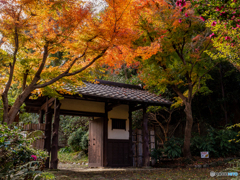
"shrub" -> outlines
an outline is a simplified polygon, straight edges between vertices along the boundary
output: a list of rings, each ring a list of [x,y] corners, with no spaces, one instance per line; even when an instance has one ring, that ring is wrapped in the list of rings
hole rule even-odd
[[[82,150],[81,145],[81,143],[82,139],[86,132],[84,131],[80,128],[78,129],[74,132],[71,135],[68,140],[68,144],[74,152],[75,151],[80,151]]]
[[[56,179],[54,175],[52,173],[46,172],[42,172],[44,173],[39,174],[34,177],[34,180],[55,180]]]
[[[153,158],[157,161],[158,159],[160,161],[161,156],[162,158],[162,153],[161,149],[152,149],[151,152],[151,158]]]
[[[236,138],[237,139],[232,139],[229,141],[232,141],[236,143],[240,143],[240,132],[239,130]],[[230,126],[226,128],[231,130],[235,128],[238,128],[238,131],[240,127],[240,123],[236,124],[235,124],[231,126]]]
[[[88,150],[88,145],[89,141],[88,143],[89,137],[89,131],[87,131],[83,136],[80,143],[81,149],[85,151],[86,154]]]
[[[210,156],[217,157],[224,157],[226,156],[233,155],[239,152],[240,147],[240,143],[232,141],[230,141],[237,138],[238,133],[232,130],[228,129],[216,130],[213,128],[209,128],[208,130],[208,134],[205,136],[201,136],[197,135],[192,138],[191,143],[191,150],[193,154],[199,156],[201,151],[209,151],[210,155]]]
[[[34,138],[27,138],[22,130],[15,126],[12,129],[5,125],[0,124],[0,179],[4,180],[5,179],[33,179],[35,175],[41,174],[44,167],[44,162],[48,154],[44,151],[36,150],[31,147],[31,143],[36,139]]]
[[[71,153],[72,151],[72,149],[71,148],[67,146],[67,147],[62,148],[58,151],[61,153]]]
[[[191,145],[190,147],[192,155],[199,156],[200,156],[200,152],[203,151],[209,151],[211,157],[212,156],[216,153],[215,148],[215,142],[214,137],[210,136],[202,136],[196,135],[192,137],[191,141]]]
[[[177,158],[182,156],[182,152],[183,140],[179,138],[172,137],[172,138],[165,142],[164,145],[164,152],[168,157],[169,158],[174,159],[172,158]]]

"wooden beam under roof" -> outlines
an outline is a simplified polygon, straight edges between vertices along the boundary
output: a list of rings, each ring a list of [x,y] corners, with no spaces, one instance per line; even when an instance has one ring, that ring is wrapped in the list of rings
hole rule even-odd
[[[80,116],[95,117],[104,117],[105,115],[105,113],[88,112],[83,111],[79,111],[67,110],[61,109],[60,111],[60,115],[65,115]]]
[[[122,104],[119,103],[114,103],[110,104],[105,106],[107,106],[106,109],[107,112],[111,111],[113,108],[118,106]]]
[[[145,104],[141,104],[141,105],[136,106],[132,108],[131,109],[132,112],[140,109],[143,109],[144,105]]]
[[[52,98],[48,100],[41,106],[41,110],[45,110],[46,112],[46,110],[49,106],[53,105],[53,104],[55,100],[55,98]]]

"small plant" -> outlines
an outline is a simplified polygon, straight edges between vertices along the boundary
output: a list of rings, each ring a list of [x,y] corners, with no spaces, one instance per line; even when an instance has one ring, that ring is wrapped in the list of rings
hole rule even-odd
[[[54,175],[51,173],[47,172],[43,172],[43,173],[36,175],[33,180],[55,180],[56,179]]]
[[[36,150],[31,147],[31,144],[35,139],[32,132],[30,136],[25,136],[26,134],[17,127],[15,126],[11,128],[6,125],[0,124],[0,179],[2,180],[9,179],[14,180],[14,179],[18,180],[23,179],[32,179],[39,174],[41,174],[44,167],[44,162],[48,154],[44,151]]]
[[[69,153],[73,152],[71,148],[68,146],[63,148],[62,148],[58,151],[61,153]]]
[[[160,158],[162,157],[162,154],[161,149],[152,149],[151,152],[151,158],[153,158],[157,161],[158,159],[160,162]]]
[[[82,152],[84,151],[76,152],[70,152],[72,153],[64,152],[60,152],[59,150],[58,155],[59,161],[63,163],[74,163],[78,164],[78,163],[82,164],[82,162],[88,162],[88,157]]]
[[[240,161],[238,158],[237,160],[235,159],[233,160],[228,162],[228,164],[231,166],[225,170],[227,170],[233,172],[239,172],[240,170]]]
[[[183,140],[179,138],[172,137],[172,138],[165,142],[164,145],[164,152],[168,157],[169,158],[171,159],[181,157],[182,153]]]

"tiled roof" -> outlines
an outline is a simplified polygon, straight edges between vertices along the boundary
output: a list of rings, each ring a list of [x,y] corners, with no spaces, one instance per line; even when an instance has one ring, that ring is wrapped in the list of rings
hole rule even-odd
[[[121,100],[134,102],[139,103],[146,103],[154,105],[169,105],[173,103],[168,100],[167,100],[162,97],[144,90],[135,87],[139,87],[137,86],[132,86],[133,88],[132,87],[131,89],[131,85],[126,85],[126,87],[121,87],[116,85],[116,84],[125,85],[120,83],[115,83],[115,85],[111,85],[101,84],[99,83],[95,84],[87,82],[84,82],[85,86],[84,86],[77,88],[77,92],[80,94],[93,97],[108,98],[108,99]],[[71,89],[66,89],[69,90]]]

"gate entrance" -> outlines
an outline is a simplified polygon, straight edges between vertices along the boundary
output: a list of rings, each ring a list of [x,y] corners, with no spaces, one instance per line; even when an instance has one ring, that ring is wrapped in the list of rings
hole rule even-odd
[[[103,122],[104,118],[98,118],[89,122],[89,145],[88,150],[89,156],[88,154],[89,160],[89,167],[98,167],[103,166]]]

